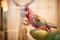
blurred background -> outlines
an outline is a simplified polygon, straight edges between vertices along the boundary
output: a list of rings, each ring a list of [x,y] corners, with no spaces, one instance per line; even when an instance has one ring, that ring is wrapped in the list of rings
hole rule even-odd
[[[15,5],[12,1],[13,0],[0,0],[0,40],[17,40],[18,39],[19,27],[19,22],[20,16],[19,18],[20,14],[19,16],[20,11],[18,7],[16,6]],[[59,19],[60,15],[59,12],[60,14],[60,9],[59,11],[60,7],[59,9],[60,4],[59,6],[60,2],[59,0],[36,0],[29,6],[30,8],[30,9],[34,11],[34,13],[38,14],[38,15],[42,17],[40,18],[43,18],[48,21],[52,23],[56,26],[57,26],[58,29],[56,30],[60,31],[60,17]],[[12,35],[13,35],[13,36],[12,37]]]

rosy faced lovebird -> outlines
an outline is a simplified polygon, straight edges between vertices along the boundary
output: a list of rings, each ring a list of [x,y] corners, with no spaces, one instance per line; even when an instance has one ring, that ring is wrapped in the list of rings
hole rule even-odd
[[[56,28],[54,24],[51,23],[46,21],[47,20],[42,19],[41,17],[36,14],[34,14],[34,13],[30,8],[26,7],[25,10],[27,14],[26,13],[26,18],[27,18],[29,23],[34,27],[37,29],[42,29],[48,31],[50,31],[50,28]]]

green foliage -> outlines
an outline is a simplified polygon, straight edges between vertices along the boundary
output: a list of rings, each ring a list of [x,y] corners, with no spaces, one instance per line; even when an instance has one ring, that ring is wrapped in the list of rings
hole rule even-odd
[[[48,33],[47,31],[43,30],[38,30],[34,29],[36,30],[31,30],[30,33],[34,39],[39,40],[60,40],[60,33],[56,32],[52,32]]]
[[[53,33],[49,33],[49,34],[46,38],[45,40],[60,40],[60,34],[57,32],[51,32]]]

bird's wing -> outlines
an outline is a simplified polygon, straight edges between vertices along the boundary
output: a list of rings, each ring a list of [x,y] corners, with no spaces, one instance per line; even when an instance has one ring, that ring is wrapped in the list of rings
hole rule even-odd
[[[52,28],[56,28],[56,26],[52,23],[49,22],[43,19],[42,21],[44,22],[45,26],[48,26]]]
[[[37,21],[33,15],[32,20],[36,25],[41,26],[45,26],[45,24],[41,21]]]

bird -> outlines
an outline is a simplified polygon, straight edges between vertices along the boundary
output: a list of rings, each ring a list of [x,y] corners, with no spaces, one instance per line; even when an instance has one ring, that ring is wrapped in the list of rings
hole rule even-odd
[[[26,7],[25,10],[27,12],[26,17],[28,20],[28,21],[34,28],[39,29],[46,30],[47,31],[51,31],[50,27],[51,28],[55,28],[57,27],[53,24],[45,20],[36,14],[34,14],[34,12],[28,7]]]

